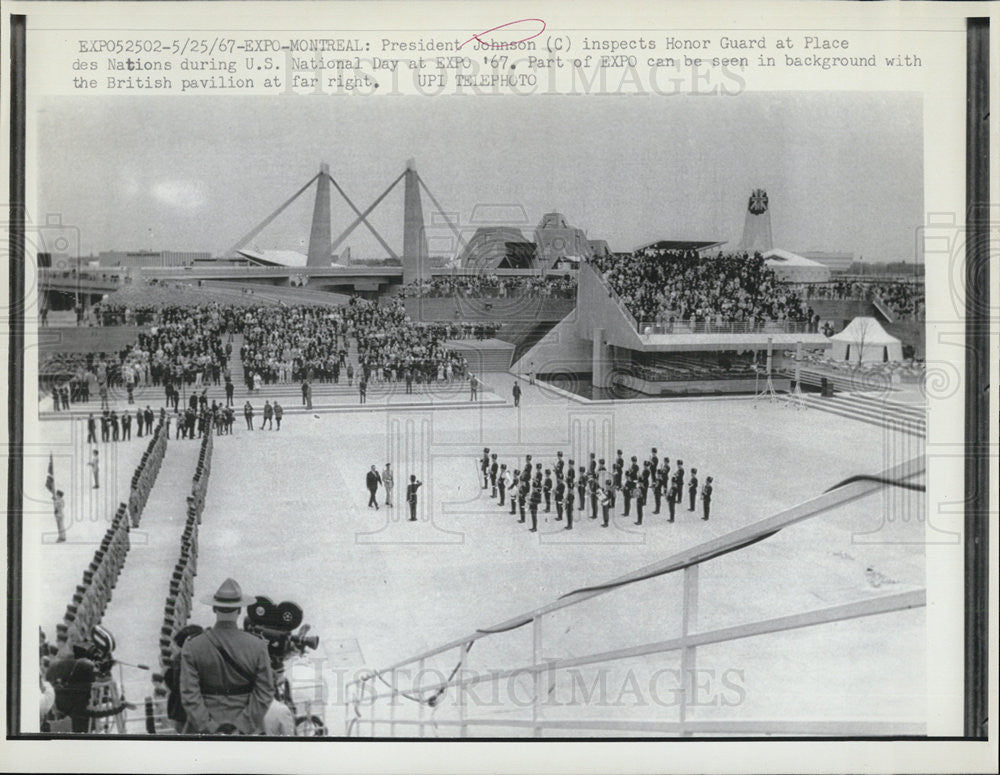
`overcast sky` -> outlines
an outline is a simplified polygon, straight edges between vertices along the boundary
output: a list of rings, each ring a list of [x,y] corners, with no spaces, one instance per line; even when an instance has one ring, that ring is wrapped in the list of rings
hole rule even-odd
[[[315,174],[322,160],[358,207],[364,210],[414,158],[421,176],[442,206],[468,226],[476,205],[520,205],[528,237],[544,212],[556,210],[594,239],[605,238],[613,250],[627,250],[658,238],[740,241],[749,192],[757,186],[768,190],[775,246],[797,251],[853,251],[868,260],[914,260],[915,231],[923,219],[922,107],[918,95],[896,93],[784,93],[731,96],[354,98],[325,96],[52,98],[40,106],[38,128],[38,219],[55,212],[80,231],[82,254],[113,249],[171,249],[223,253]],[[312,210],[311,190],[255,239],[258,247],[306,250]],[[369,218],[391,246],[402,249],[402,183]],[[362,226],[345,241],[355,257],[386,255]],[[345,229],[354,216],[333,190],[333,236]],[[425,196],[424,213],[429,225],[432,205]]]

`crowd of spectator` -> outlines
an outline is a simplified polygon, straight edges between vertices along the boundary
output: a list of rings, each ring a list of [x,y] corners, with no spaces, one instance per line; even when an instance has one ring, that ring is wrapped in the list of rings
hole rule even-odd
[[[814,313],[796,291],[779,282],[760,254],[719,254],[713,257],[702,257],[695,251],[676,251],[647,248],[630,255],[613,255],[595,257],[592,262],[625,307],[639,323],[660,323],[673,320],[694,324],[738,321],[759,324],[770,321],[814,322]]]
[[[467,364],[463,356],[444,347],[452,324],[415,325],[409,318],[401,301],[397,300],[382,305],[353,297],[348,304],[338,308],[291,306],[249,308],[242,313],[243,344],[240,353],[248,386],[252,389],[260,383],[313,380],[339,383],[342,377],[351,385],[353,381],[414,382],[461,379],[467,375]],[[352,340],[357,350],[357,375],[347,357]]]
[[[570,274],[541,276],[507,276],[503,277],[492,274],[463,276],[440,276],[425,280],[417,280],[403,287],[400,294],[404,297],[422,297],[427,298],[461,296],[473,298],[483,298],[498,299],[528,295],[546,298],[575,299],[577,283],[575,276]]]
[[[806,299],[846,299],[869,300],[878,299],[885,303],[897,318],[906,319],[921,318],[925,308],[925,298],[924,285],[922,281],[915,282],[906,280],[863,280],[845,279],[821,283],[808,283],[788,285]]]

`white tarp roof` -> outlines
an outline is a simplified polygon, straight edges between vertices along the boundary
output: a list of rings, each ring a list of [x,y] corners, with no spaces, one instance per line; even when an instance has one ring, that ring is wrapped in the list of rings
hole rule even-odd
[[[763,257],[767,260],[786,266],[816,267],[825,268],[825,265],[797,254],[778,248],[773,248],[763,253]]]
[[[830,355],[834,360],[845,360],[855,362],[894,362],[903,360],[901,341],[887,332],[874,317],[857,317],[841,332],[831,337],[832,347]]]
[[[901,343],[899,339],[886,332],[879,322],[874,317],[856,317],[839,333],[832,336],[832,340],[845,342],[849,344],[855,344],[862,341],[866,344],[881,345]]]

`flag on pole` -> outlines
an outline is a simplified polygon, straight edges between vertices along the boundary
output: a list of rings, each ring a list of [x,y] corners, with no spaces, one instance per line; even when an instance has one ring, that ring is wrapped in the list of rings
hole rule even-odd
[[[51,452],[50,457],[45,487],[51,494],[55,494],[53,459]]]

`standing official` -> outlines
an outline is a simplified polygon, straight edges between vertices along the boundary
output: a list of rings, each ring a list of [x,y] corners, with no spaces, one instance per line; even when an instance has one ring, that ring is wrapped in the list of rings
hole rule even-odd
[[[545,502],[545,512],[548,513],[550,512],[553,483],[550,469],[545,469],[545,476],[543,484],[543,491]]]
[[[702,519],[706,521],[709,519],[712,494],[713,488],[712,486],[713,478],[710,476],[706,478],[706,482],[702,490],[703,515]]]
[[[689,500],[689,511],[694,512],[695,508],[696,499],[698,491],[698,486],[697,469],[692,468],[688,486]]]
[[[521,392],[522,392],[520,387],[519,382],[515,381],[512,390],[513,400],[515,408],[519,407]]]
[[[497,458],[497,453],[491,454],[491,459],[489,473],[491,488],[491,497],[496,497],[498,488],[497,478],[499,473],[499,464]]]
[[[386,462],[382,477],[382,481],[386,494],[385,505],[392,508],[392,492],[394,484],[394,476],[389,462]]]

